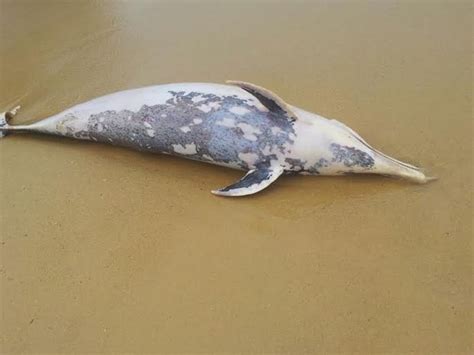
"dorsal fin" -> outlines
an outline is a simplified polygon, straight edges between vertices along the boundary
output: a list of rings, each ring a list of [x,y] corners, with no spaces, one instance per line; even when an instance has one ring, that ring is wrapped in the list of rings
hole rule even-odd
[[[287,116],[289,120],[293,121],[297,119],[296,115],[291,109],[287,103],[282,100],[279,96],[269,90],[251,83],[239,81],[226,81],[227,84],[237,86],[248,92],[257,98],[269,111]]]

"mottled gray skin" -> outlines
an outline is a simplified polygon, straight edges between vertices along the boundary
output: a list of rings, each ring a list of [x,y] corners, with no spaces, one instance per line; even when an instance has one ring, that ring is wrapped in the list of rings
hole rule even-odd
[[[183,156],[176,151],[174,146],[179,145],[183,147],[192,144],[196,149],[195,154],[186,154],[187,158],[246,170],[268,166],[277,156],[263,153],[265,147],[275,146],[283,153],[289,152],[294,141],[294,121],[289,118],[270,102],[263,102],[270,110],[261,110],[246,99],[239,98],[235,95],[229,96],[220,96],[196,92],[170,91],[172,97],[163,104],[151,106],[144,105],[136,112],[126,110],[118,111],[106,111],[90,116],[87,130],[76,132],[70,131],[65,134],[74,138],[87,139],[145,151]],[[332,144],[331,149],[334,156],[331,161],[321,159],[311,167],[304,169],[305,160],[286,158],[287,172],[304,172],[318,175],[320,167],[326,167],[332,162],[341,162],[348,168],[358,166],[370,169],[375,161],[368,154],[353,147],[348,147]],[[248,140],[238,124],[246,124],[260,131],[255,140]],[[243,153],[253,153],[259,157],[252,165],[238,157]],[[223,126],[218,123],[230,118],[236,123],[234,127]],[[243,114],[233,113],[230,109],[238,107],[248,110]],[[199,106],[212,104],[208,113],[203,111]],[[180,127],[189,127],[189,132],[182,131]],[[202,99],[197,102],[192,99],[198,96]],[[277,133],[271,131],[276,127],[280,128]],[[264,97],[257,97],[261,102]],[[196,118],[201,123],[195,123]],[[76,117],[70,117],[73,121]]]
[[[375,162],[373,158],[367,153],[353,147],[345,146],[340,145],[335,143],[330,144],[330,149],[334,156],[331,162],[341,162],[348,168],[356,166],[364,167],[369,169],[373,166]],[[318,163],[325,164],[329,163],[325,159],[323,159]]]
[[[198,92],[171,92],[173,97],[164,104],[149,106],[144,105],[137,113],[128,110],[118,111],[106,111],[90,116],[87,130],[79,132],[71,132],[67,134],[74,138],[90,139],[101,142],[123,146],[145,151],[178,155],[173,146],[178,144],[184,147],[190,144],[196,145],[196,153],[185,156],[191,159],[238,167],[245,170],[251,169],[260,164],[266,164],[277,157],[270,155],[265,155],[261,152],[265,146],[270,145],[279,146],[283,151],[285,143],[292,144],[293,140],[289,137],[290,133],[294,133],[292,121],[277,112],[260,110],[252,104],[235,96],[219,96],[211,94],[202,94]],[[255,141],[244,138],[244,131],[236,125],[247,124],[259,130],[260,134],[255,135]],[[255,165],[251,165],[239,158],[239,153],[253,153],[259,156]],[[228,127],[217,124],[226,118],[232,118],[235,122],[235,127]],[[234,114],[229,110],[236,107],[248,109],[246,114]],[[202,111],[199,106],[213,104],[217,104],[208,112]],[[276,134],[271,131],[271,127],[277,127],[281,130]],[[190,127],[190,132],[183,132],[179,127]],[[197,96],[205,99],[198,102],[191,100]],[[201,119],[201,123],[195,124],[196,119]],[[155,131],[152,135],[147,132]]]

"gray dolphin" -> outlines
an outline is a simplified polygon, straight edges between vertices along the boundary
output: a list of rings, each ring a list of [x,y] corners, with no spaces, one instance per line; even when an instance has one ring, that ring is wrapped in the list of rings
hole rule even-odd
[[[15,132],[28,132],[48,134],[112,144],[155,153],[164,153],[247,171],[246,175],[236,183],[211,192],[225,196],[241,196],[253,194],[264,189],[284,173],[295,173],[311,175],[338,175],[352,173],[370,173],[405,178],[418,183],[424,183],[430,180],[419,168],[387,156],[371,147],[355,132],[340,122],[311,113],[290,105],[270,91],[250,83],[229,80],[226,85],[205,83],[182,83],[153,86],[123,91],[100,97],[72,107],[60,113],[28,125],[11,125],[7,122],[15,115],[17,108],[0,115],[0,137]]]

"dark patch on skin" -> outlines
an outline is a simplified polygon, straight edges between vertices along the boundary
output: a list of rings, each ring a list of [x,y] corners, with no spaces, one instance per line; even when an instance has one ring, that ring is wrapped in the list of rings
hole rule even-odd
[[[166,103],[150,106],[144,105],[136,112],[128,110],[102,112],[89,116],[87,130],[68,134],[76,138],[89,139],[144,151],[165,153],[182,156],[191,159],[238,167],[242,169],[254,169],[255,165],[277,159],[276,155],[266,155],[262,153],[266,146],[277,148],[283,153],[287,153],[287,147],[294,143],[289,134],[294,134],[293,122],[279,111],[263,112],[254,106],[254,100],[240,98],[235,95],[225,96],[210,94],[204,94],[194,91],[168,91],[173,96]],[[244,133],[238,124],[247,124],[258,130],[261,134],[254,134],[257,139],[253,141],[245,138]],[[183,148],[192,144],[196,145],[196,154],[182,154],[175,151],[172,145],[179,145]],[[239,153],[254,153],[258,158],[253,166],[239,158]],[[228,127],[217,124],[225,119],[233,119],[236,127]],[[243,114],[236,114],[229,111],[235,107],[244,108],[249,111]],[[202,111],[199,106],[213,104],[207,112]],[[274,135],[272,131],[272,127],[278,127],[281,131]],[[190,131],[185,133],[179,127],[189,127]],[[194,124],[193,119],[199,119],[203,123]],[[200,97],[200,101],[194,102],[193,99]]]
[[[272,175],[274,171],[265,167],[259,167],[258,169],[248,174],[236,183],[221,189],[220,191],[226,192],[229,191],[242,188],[248,188],[254,185],[259,185],[267,180],[271,179]]]
[[[308,173],[319,175],[322,168],[326,168],[327,167],[332,163],[326,159],[322,158],[320,158],[316,163],[308,168],[305,169],[305,171],[310,172]]]
[[[319,169],[322,168],[328,167],[330,164],[330,163],[327,159],[321,158],[315,165],[315,167]]]
[[[306,172],[311,174],[320,175],[320,169],[328,167],[330,163],[327,159],[321,158],[314,165],[305,168],[307,161],[305,160],[290,158],[285,158],[285,162],[289,165],[287,169],[294,173]]]
[[[330,149],[333,154],[332,162],[339,162],[345,164],[343,165],[350,168],[355,167],[362,167],[367,169],[371,169],[374,165],[374,159],[367,153],[353,147],[344,146],[334,143],[330,144]]]
[[[289,167],[289,171],[290,170],[297,172],[304,171],[304,166],[306,162],[307,161],[299,159],[291,158],[285,158],[285,162],[288,163]]]

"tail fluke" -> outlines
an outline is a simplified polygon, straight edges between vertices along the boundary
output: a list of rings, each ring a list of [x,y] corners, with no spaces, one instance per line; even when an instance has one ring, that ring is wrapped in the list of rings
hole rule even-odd
[[[20,108],[20,106],[17,106],[11,110],[6,112],[0,113],[0,138],[2,138],[6,136],[6,135],[10,133],[10,127],[8,123],[16,114]]]

